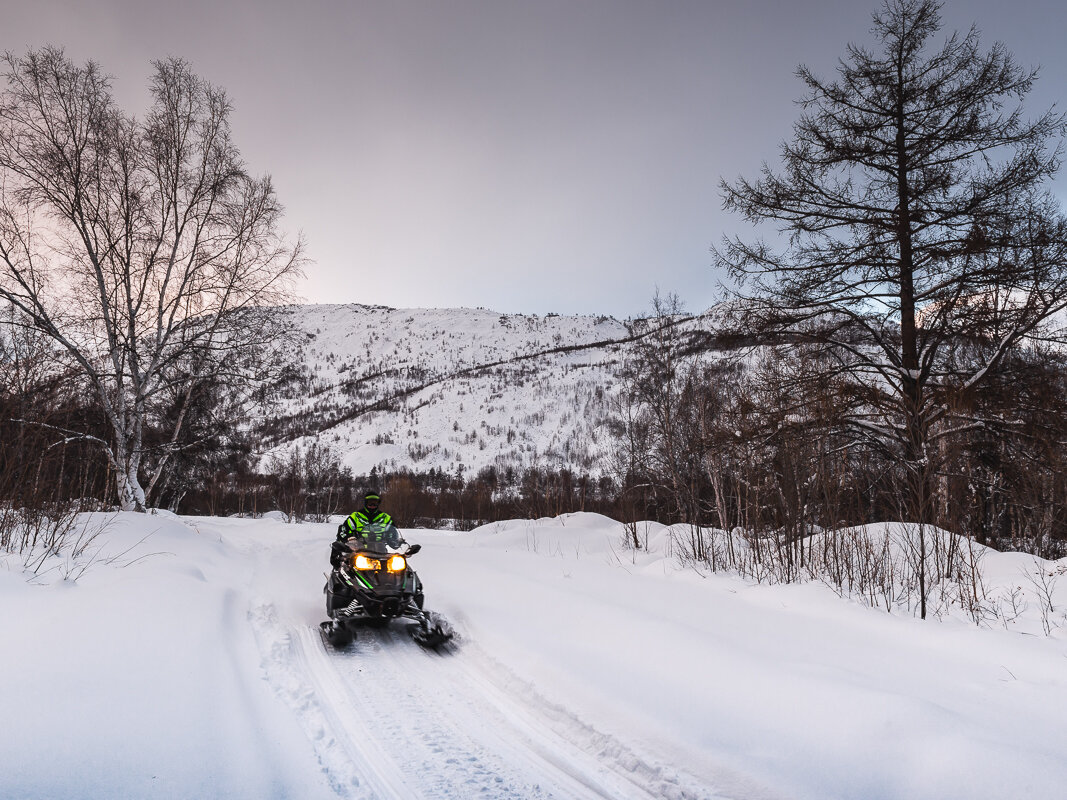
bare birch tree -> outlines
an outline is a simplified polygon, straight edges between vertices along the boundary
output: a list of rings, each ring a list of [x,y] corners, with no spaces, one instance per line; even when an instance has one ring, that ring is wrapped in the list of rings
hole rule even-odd
[[[757,180],[723,181],[725,205],[754,223],[773,223],[781,236],[775,244],[727,239],[717,257],[740,283],[751,323],[815,342],[832,361],[833,378],[854,384],[857,401],[847,423],[901,464],[906,482],[906,513],[921,524],[931,521],[940,440],[989,422],[955,413],[968,405],[958,400],[979,386],[1010,352],[1035,337],[1064,338],[1053,322],[1067,304],[1067,224],[1045,187],[1059,169],[1064,118],[1050,111],[1028,120],[1019,105],[1036,79],[1036,71],[1022,69],[999,42],[983,52],[976,29],[952,35],[938,48],[932,40],[940,29],[939,4],[930,0],[886,0],[873,20],[877,50],[851,44],[834,80],[824,80],[802,65],[797,73],[808,89],[792,139],[782,145],[782,172],[765,167]]]
[[[162,390],[184,387],[188,399],[197,383],[245,358],[269,330],[269,315],[262,310],[285,299],[301,264],[301,242],[288,243],[279,229],[282,212],[269,177],[250,176],[230,135],[231,104],[224,91],[194,74],[186,62],[174,58],[156,62],[150,85],[153,104],[142,121],[117,109],[108,78],[95,63],[77,66],[59,49],[48,48],[20,57],[7,53],[2,60],[6,87],[0,100],[0,295],[64,349],[98,394],[113,435],[106,448],[122,508],[144,510],[147,500],[141,476],[145,427],[152,403]],[[167,422],[176,441],[185,415],[180,412]]]

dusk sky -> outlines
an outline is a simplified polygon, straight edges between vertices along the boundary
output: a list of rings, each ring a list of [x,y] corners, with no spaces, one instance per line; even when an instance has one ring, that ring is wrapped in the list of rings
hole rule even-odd
[[[742,223],[721,210],[719,177],[753,176],[763,160],[777,165],[779,143],[790,136],[802,87],[792,73],[801,62],[829,76],[849,41],[866,42],[876,0],[645,0],[456,0],[263,2],[119,0],[0,0],[0,51],[57,44],[79,63],[92,58],[115,77],[116,96],[127,112],[144,113],[151,59],[178,55],[232,96],[235,139],[253,172],[272,174],[291,231],[304,231],[311,260],[301,294],[309,302],[357,302],[404,307],[482,306],[504,312],[602,313],[625,317],[646,311],[655,290],[678,293],[690,310],[700,310],[716,300],[718,280],[709,248]],[[977,23],[986,45],[1002,40],[1024,66],[1041,66],[1041,79],[1025,105],[1033,116],[1053,104],[1067,109],[1067,7],[1059,0],[949,0],[944,9],[945,33]]]

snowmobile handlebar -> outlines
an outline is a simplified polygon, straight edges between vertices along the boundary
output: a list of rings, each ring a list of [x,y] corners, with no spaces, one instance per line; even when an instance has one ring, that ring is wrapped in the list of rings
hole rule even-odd
[[[345,547],[352,552],[360,552],[368,550],[367,544],[356,538],[354,538],[337,546]],[[418,553],[421,549],[421,544],[407,544],[407,549],[400,554],[406,557]]]

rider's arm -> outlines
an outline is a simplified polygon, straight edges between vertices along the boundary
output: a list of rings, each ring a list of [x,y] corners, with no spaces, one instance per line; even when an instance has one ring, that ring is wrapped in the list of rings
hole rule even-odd
[[[344,542],[339,540],[331,543],[330,563],[333,568],[338,568],[343,561],[348,548]]]
[[[346,542],[351,538],[357,535],[354,521],[352,515],[348,515],[338,528],[337,541]]]

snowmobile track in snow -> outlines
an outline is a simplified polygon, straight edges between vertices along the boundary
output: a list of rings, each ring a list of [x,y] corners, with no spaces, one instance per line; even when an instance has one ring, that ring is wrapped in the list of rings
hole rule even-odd
[[[367,629],[344,651],[327,651],[316,627],[282,624],[273,606],[265,603],[249,614],[260,644],[266,678],[300,718],[336,794],[351,800],[388,800],[485,798],[489,800],[709,800],[721,796],[685,775],[651,764],[608,734],[598,732],[565,709],[551,704],[528,684],[469,642],[446,658],[422,649],[401,628]]]

